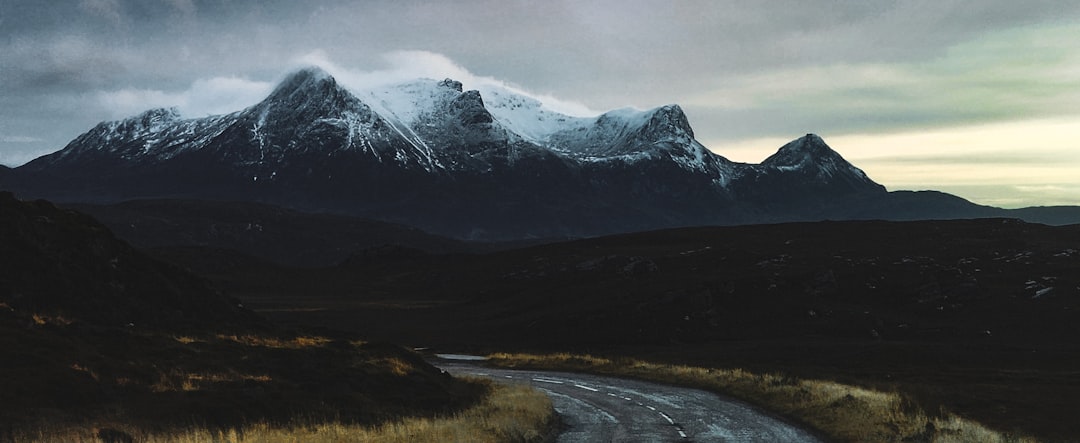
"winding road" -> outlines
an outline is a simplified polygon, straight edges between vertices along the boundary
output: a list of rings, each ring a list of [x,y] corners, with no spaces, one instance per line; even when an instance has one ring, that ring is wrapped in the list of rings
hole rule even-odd
[[[451,374],[488,377],[506,382],[527,383],[549,394],[565,428],[556,441],[561,443],[596,442],[817,442],[821,441],[808,432],[778,419],[764,414],[745,404],[704,391],[625,379],[584,374],[487,368],[460,361],[440,361],[435,364]]]

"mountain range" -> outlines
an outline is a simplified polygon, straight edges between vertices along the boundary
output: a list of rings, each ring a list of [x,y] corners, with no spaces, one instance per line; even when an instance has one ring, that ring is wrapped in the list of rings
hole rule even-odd
[[[759,164],[737,163],[712,152],[696,140],[686,115],[677,104],[647,110],[619,109],[593,117],[572,117],[551,110],[535,99],[498,86],[466,91],[459,81],[421,79],[365,91],[351,92],[320,68],[306,68],[289,75],[260,103],[230,114],[186,119],[174,109],[154,109],[124,120],[100,123],[59,150],[14,169],[0,171],[0,186],[25,198],[47,198],[55,201],[104,204],[137,199],[187,199],[258,202],[309,212],[346,214],[415,226],[433,233],[465,239],[496,240],[598,235],[684,226],[746,224],[831,219],[905,219],[1015,216],[1055,223],[1080,222],[1078,208],[1012,213],[936,192],[889,192],[829,147],[820,137],[810,133],[787,144]]]

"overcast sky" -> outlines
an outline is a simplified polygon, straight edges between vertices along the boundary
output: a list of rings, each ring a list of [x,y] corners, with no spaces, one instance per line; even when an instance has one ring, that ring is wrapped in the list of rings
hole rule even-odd
[[[831,146],[889,189],[940,189],[983,203],[1011,207],[1039,204],[1080,204],[1080,2],[1062,0],[762,1],[720,0],[693,1],[469,0],[458,1],[128,0],[0,0],[0,163],[14,166],[59,148],[100,121],[126,117],[156,106],[177,106],[188,117],[230,112],[258,102],[290,69],[318,63],[355,86],[414,77],[455,77],[466,84],[495,80],[531,92],[566,112],[584,114],[628,106],[648,108],[670,103],[682,104],[700,141],[714,151],[733,160],[758,163],[784,143],[811,131],[823,136]]]

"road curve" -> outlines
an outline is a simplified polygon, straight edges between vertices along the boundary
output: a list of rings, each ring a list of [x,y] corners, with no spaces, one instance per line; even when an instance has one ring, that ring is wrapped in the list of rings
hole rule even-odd
[[[488,368],[462,362],[438,361],[436,365],[455,375],[481,376],[512,383],[526,383],[549,394],[564,424],[564,429],[556,441],[560,443],[597,442],[821,442],[818,438],[806,431],[758,411],[743,403],[724,398],[705,391],[631,380],[585,374]]]

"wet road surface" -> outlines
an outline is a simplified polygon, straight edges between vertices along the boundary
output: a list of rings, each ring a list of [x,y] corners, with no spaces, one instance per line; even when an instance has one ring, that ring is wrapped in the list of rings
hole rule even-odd
[[[455,375],[480,376],[513,383],[526,383],[550,395],[565,427],[557,442],[564,443],[593,442],[820,442],[812,434],[742,403],[704,391],[625,379],[584,374],[487,368],[464,362],[439,361],[436,365]]]

